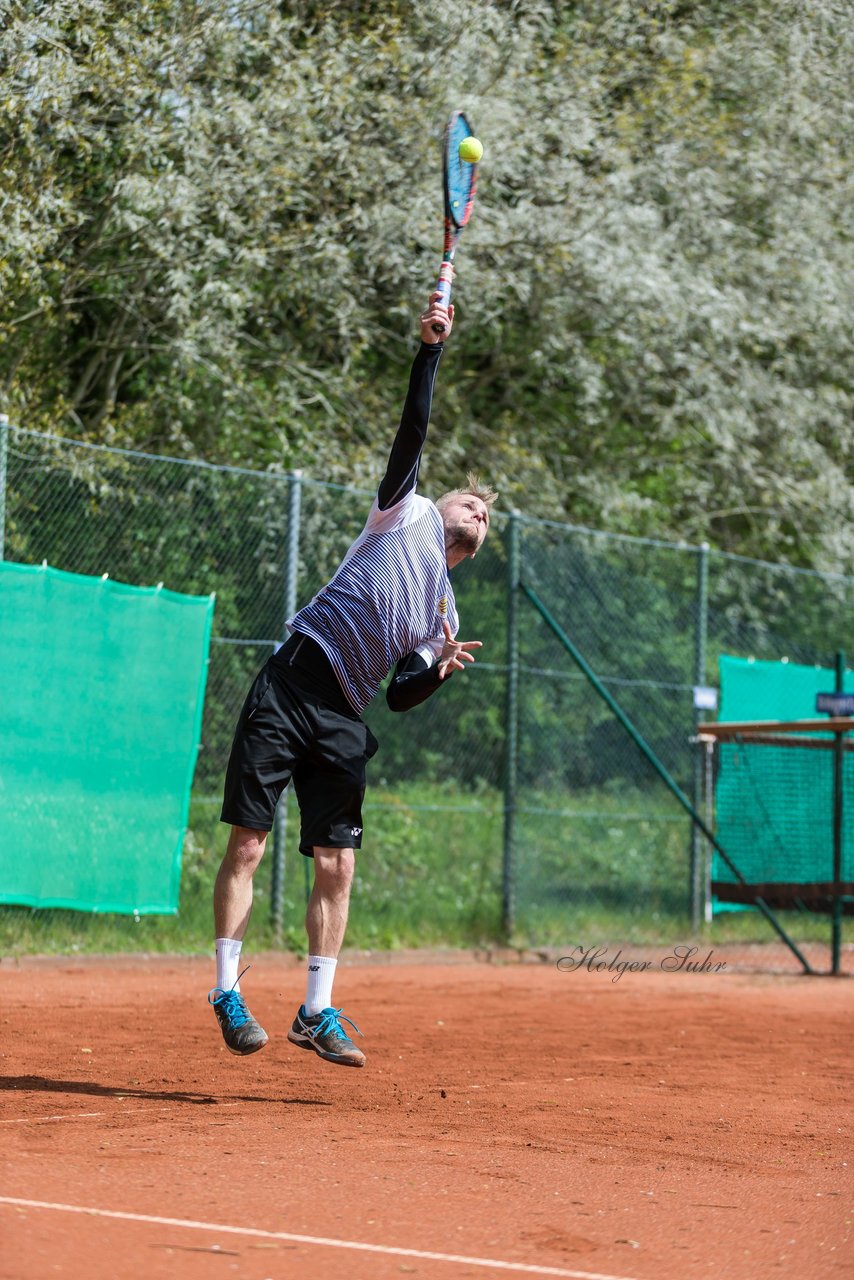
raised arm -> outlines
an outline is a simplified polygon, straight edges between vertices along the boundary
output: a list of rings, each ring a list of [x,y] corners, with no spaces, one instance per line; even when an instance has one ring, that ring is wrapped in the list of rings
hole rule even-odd
[[[446,310],[438,301],[441,295],[434,293],[420,319],[422,341],[411,371],[409,385],[399,428],[392,447],[385,475],[378,488],[378,503],[380,510],[388,510],[415,488],[421,454],[426,438],[430,415],[434,383],[445,340],[449,337],[453,321],[453,304]],[[445,332],[439,336],[432,328],[437,321],[445,325]]]

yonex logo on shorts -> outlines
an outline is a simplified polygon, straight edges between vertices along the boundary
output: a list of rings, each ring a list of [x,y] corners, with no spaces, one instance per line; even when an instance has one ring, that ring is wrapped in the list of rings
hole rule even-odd
[[[360,827],[354,827],[351,829],[351,833],[354,838],[360,836],[363,829]]]

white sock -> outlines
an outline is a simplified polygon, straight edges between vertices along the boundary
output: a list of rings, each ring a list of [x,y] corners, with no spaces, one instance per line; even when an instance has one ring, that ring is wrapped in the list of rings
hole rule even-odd
[[[305,1004],[306,1012],[310,1016],[332,1006],[332,988],[338,959],[309,955],[307,963],[307,984]]]
[[[238,975],[242,941],[228,938],[218,938],[215,943],[216,949],[216,987],[225,991],[233,989],[239,992]]]

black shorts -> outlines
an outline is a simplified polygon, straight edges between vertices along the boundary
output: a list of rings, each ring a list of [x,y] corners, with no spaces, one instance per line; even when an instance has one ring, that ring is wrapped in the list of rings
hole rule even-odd
[[[309,638],[295,633],[257,675],[240,714],[227,769],[221,821],[249,829],[271,831],[276,807],[282,789],[293,779],[301,817],[300,851],[313,857],[313,845],[335,848],[361,848],[362,806],[366,779],[366,763],[378,750],[376,739],[345,698],[338,681],[321,647]]]

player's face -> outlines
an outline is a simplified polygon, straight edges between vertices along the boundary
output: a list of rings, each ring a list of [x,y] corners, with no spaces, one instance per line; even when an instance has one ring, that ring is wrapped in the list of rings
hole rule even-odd
[[[442,513],[446,533],[453,545],[464,551],[466,555],[473,556],[483,543],[489,526],[489,512],[485,503],[475,495],[461,494],[449,500]]]

